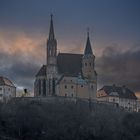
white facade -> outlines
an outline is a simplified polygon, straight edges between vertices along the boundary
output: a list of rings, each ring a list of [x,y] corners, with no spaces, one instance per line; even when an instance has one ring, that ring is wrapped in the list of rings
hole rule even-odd
[[[137,100],[137,111],[140,112],[140,100]]]
[[[8,102],[12,97],[16,97],[16,88],[10,80],[4,77],[0,77],[0,102]]]

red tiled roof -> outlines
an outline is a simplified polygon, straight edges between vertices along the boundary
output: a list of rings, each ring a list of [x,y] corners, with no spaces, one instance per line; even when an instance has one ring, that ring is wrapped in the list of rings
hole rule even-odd
[[[112,85],[114,86],[105,86],[98,91],[103,90],[105,91],[107,95],[109,95],[113,92],[117,92],[120,98],[126,98],[133,99],[137,99],[137,98],[134,92],[127,88],[128,87],[121,86],[123,87]]]

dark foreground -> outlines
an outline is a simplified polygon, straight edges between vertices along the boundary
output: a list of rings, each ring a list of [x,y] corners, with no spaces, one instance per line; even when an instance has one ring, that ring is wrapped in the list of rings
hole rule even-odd
[[[103,105],[95,104],[94,103],[90,109],[88,103],[82,104],[83,103],[64,102],[61,103],[59,102],[52,103],[48,102],[39,102],[22,100],[17,102],[11,102],[5,105],[1,104],[0,107],[0,140],[140,140],[140,113],[129,113],[123,112],[116,108]]]

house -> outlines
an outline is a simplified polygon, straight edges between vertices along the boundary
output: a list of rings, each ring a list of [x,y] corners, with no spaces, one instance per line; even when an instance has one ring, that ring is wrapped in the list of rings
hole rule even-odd
[[[46,65],[43,65],[36,75],[34,86],[34,95],[37,96],[62,96],[69,97],[92,98],[96,98],[97,84],[97,72],[96,74],[94,63],[95,65],[95,57],[93,53],[89,35],[89,32],[87,32],[87,39],[85,47],[83,54],[65,53],[58,53],[57,55],[57,41],[55,37],[53,23],[52,15],[51,14],[50,27],[49,36],[47,40],[47,44],[46,48],[47,52],[46,51],[47,58]]]
[[[131,110],[135,111],[137,107],[137,96],[136,98],[135,93],[126,87],[124,86],[120,87],[120,86],[113,85],[111,86],[103,86],[99,91],[98,89],[97,95],[97,99],[98,101],[109,102],[117,104],[118,106],[124,109],[128,110],[132,111]]]
[[[137,102],[137,112],[140,112],[140,99],[138,99]]]
[[[6,102],[12,98],[12,97],[16,97],[16,88],[12,82],[7,78],[2,76],[0,76],[0,102]]]

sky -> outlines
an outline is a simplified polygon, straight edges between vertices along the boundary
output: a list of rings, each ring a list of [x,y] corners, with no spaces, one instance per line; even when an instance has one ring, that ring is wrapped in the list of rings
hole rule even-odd
[[[26,88],[31,92],[33,92],[33,87],[35,76],[42,64],[46,64],[46,41],[48,36],[50,21],[50,14],[53,14],[55,34],[58,44],[58,52],[79,53],[83,53],[85,47],[88,27],[90,30],[90,36],[93,52],[96,57],[95,67],[98,74],[98,89],[105,85],[115,84],[120,86],[125,85],[135,92],[140,93],[140,15],[140,0],[23,0],[0,0],[0,75],[5,76],[12,80],[19,90],[20,89]]]

